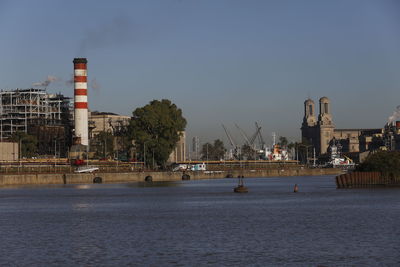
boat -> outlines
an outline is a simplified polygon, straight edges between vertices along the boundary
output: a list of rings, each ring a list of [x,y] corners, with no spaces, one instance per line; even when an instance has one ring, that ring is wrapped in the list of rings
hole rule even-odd
[[[82,167],[78,167],[75,171],[75,173],[92,173],[99,170],[99,168],[94,166],[80,166]]]
[[[350,170],[355,168],[355,164],[352,159],[344,155],[342,155],[341,150],[341,146],[339,142],[334,140],[332,144],[329,149],[330,151],[330,160],[327,164],[327,167],[339,168],[347,170]]]

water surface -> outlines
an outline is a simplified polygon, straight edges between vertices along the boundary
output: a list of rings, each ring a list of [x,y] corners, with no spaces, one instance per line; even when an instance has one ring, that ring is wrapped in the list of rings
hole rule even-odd
[[[332,176],[316,177],[264,178],[246,178],[245,183],[251,192],[247,194],[236,194],[232,191],[238,180],[230,179],[153,183],[78,185],[67,185],[39,187],[0,188],[0,266],[311,266],[400,266],[400,189],[336,189]],[[293,193],[293,185],[299,184],[299,193]]]

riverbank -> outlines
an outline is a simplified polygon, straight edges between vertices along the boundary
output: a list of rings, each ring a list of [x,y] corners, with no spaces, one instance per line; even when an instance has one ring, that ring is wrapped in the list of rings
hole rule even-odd
[[[0,186],[21,185],[62,184],[87,184],[94,183],[95,177],[100,177],[100,181],[104,183],[119,183],[152,181],[179,181],[185,179],[195,180],[202,179],[216,179],[229,177],[234,178],[239,176],[248,177],[277,177],[300,176],[329,175],[337,175],[342,173],[340,169],[328,168],[324,169],[312,168],[314,169],[302,168],[295,169],[292,168],[288,169],[246,170],[215,171],[179,172],[128,172],[108,173],[104,172],[90,173],[47,173],[25,174],[0,174]]]

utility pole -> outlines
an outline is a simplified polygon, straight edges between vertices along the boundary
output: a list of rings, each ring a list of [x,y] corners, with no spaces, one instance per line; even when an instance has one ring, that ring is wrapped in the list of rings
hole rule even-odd
[[[144,142],[144,167],[146,167],[146,142]]]
[[[315,151],[315,147],[313,147],[313,167],[317,166],[316,165]]]
[[[55,169],[54,167],[54,172],[56,172],[56,139],[54,139],[55,146],[54,147],[55,151],[54,152],[54,165]]]

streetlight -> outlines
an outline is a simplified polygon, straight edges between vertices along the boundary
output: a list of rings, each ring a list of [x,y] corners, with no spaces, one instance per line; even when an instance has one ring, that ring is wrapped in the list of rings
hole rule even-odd
[[[208,164],[208,143],[206,143],[206,160]]]

